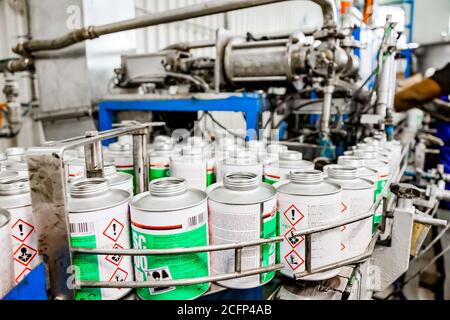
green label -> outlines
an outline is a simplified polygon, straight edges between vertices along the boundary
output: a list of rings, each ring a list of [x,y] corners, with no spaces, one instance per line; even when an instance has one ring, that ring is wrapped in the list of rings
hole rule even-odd
[[[208,276],[208,253],[203,253],[176,255],[135,257],[135,272],[140,274],[145,281],[171,280],[204,277]],[[206,224],[190,231],[175,234],[157,235],[149,234],[132,225],[133,243],[135,248],[144,249],[166,249],[184,247],[194,247],[207,245],[207,227]],[[202,295],[209,289],[209,283],[163,288],[153,288],[137,289],[137,293],[140,298],[146,300],[182,300],[193,299]]]
[[[208,171],[207,175],[206,179],[207,178],[206,184],[207,186],[208,187],[216,182],[216,174],[213,172]]]
[[[380,224],[382,220],[382,216],[384,201],[381,201],[380,205],[376,211],[375,211],[373,219],[373,225],[375,232],[376,230],[378,225]],[[374,202],[376,202],[381,195],[385,186],[387,182],[387,180],[383,179],[379,179],[377,183],[374,198]]]
[[[73,257],[73,261],[74,265],[78,267],[80,272],[80,281],[99,281],[100,279],[98,259],[97,255],[82,254],[78,253],[74,253]],[[96,248],[96,239],[95,235],[90,235],[86,236],[71,236],[71,243],[72,247],[77,248],[83,248],[92,249]],[[101,289],[99,288],[84,288],[76,291],[75,300],[102,300]]]
[[[262,267],[267,267],[275,264],[277,259],[277,243],[270,243],[262,245]],[[276,216],[268,219],[263,223],[263,227],[262,238],[266,239],[273,238],[277,236],[277,214]],[[274,272],[267,273],[261,274],[261,283],[266,283],[273,279],[276,273]]]
[[[280,181],[278,180],[273,179],[275,178],[270,178],[266,176],[263,177],[263,182],[268,183],[266,184],[272,185]]]
[[[152,168],[151,167],[149,177],[150,175],[150,181],[157,179],[168,177],[170,176],[170,169],[168,168]]]

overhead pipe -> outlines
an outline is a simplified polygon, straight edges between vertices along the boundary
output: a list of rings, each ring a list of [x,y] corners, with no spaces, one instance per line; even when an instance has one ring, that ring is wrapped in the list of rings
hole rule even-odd
[[[62,49],[83,41],[95,39],[104,35],[120,32],[143,28],[173,22],[227,12],[269,4],[284,2],[293,0],[217,0],[208,2],[151,14],[131,19],[99,26],[91,26],[73,31],[63,36],[57,38],[44,40],[32,40],[21,43],[14,47],[13,51],[18,54],[24,56],[29,56],[34,52],[41,51]],[[334,0],[311,0],[322,8],[324,19],[324,27],[330,27],[337,26],[338,22],[337,9]]]

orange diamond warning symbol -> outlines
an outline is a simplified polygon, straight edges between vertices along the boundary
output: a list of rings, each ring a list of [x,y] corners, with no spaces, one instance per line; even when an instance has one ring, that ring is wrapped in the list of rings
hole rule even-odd
[[[300,210],[294,205],[291,205],[284,213],[284,215],[291,225],[294,226],[300,222],[304,217],[304,216]]]
[[[293,271],[297,270],[299,267],[303,265],[305,261],[304,260],[296,251],[293,250],[285,256],[285,260]]]
[[[293,227],[284,235],[284,237],[291,246],[294,249],[303,242],[305,238],[302,236],[296,236],[295,234],[297,230]]]

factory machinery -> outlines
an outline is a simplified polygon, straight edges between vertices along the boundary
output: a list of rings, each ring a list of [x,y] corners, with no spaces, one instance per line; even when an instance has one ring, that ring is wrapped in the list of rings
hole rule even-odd
[[[424,131],[411,127],[393,111],[396,76],[397,32],[394,24],[388,17],[378,54],[378,65],[368,79],[359,79],[359,61],[354,51],[362,46],[353,38],[351,27],[340,24],[333,0],[314,0],[323,10],[324,25],[320,30],[285,34],[236,36],[226,30],[218,30],[216,40],[207,42],[174,44],[154,54],[123,56],[121,67],[115,70],[115,91],[99,103],[99,120],[102,131],[91,131],[82,136],[28,148],[25,160],[10,150],[0,188],[0,195],[10,196],[14,188],[31,193],[29,222],[22,220],[10,224],[13,241],[12,257],[20,264],[13,277],[19,284],[26,274],[33,275],[28,261],[43,261],[48,278],[46,288],[51,299],[117,299],[136,294],[141,299],[190,299],[217,294],[227,289],[271,288],[270,299],[369,299],[386,290],[409,270],[410,262],[428,253],[441,234],[423,249],[423,245],[431,227],[445,227],[448,222],[434,218],[440,201],[450,199],[444,184],[450,180],[441,167],[425,173],[423,155],[430,143],[441,143]],[[223,0],[169,11],[109,25],[82,29],[57,39],[25,41],[13,49],[24,58],[7,62],[3,68],[12,72],[32,68],[35,52],[59,49],[107,34],[280,1],[227,1]],[[205,111],[239,111],[247,113],[247,129],[255,129],[240,137],[226,129],[226,135],[163,137],[157,133],[168,124],[125,122],[112,129],[113,112],[133,109],[155,111]],[[134,176],[134,185],[116,189],[106,169],[114,165],[118,170]],[[274,137],[257,131],[262,128],[279,129],[287,123],[289,141],[278,143]],[[216,58],[195,57],[193,49],[215,47]],[[282,114],[282,120],[276,125],[274,115],[262,126],[260,118],[263,111]],[[320,114],[320,122],[303,125],[312,114]],[[0,199],[4,209],[17,208],[8,201]],[[406,169],[415,176],[415,181],[405,177]],[[376,86],[367,90],[367,85],[376,77]],[[345,156],[339,154],[338,147],[347,149]],[[433,257],[433,264],[444,252]]]

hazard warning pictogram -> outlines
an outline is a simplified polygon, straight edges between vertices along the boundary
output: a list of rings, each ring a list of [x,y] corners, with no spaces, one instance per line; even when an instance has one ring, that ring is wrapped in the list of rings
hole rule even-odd
[[[128,276],[128,272],[127,272],[120,268],[117,268],[109,280],[109,282],[125,282]]]
[[[285,260],[293,271],[297,270],[299,267],[303,265],[305,261],[304,260],[296,251],[293,250],[285,256]]]
[[[284,215],[292,226],[294,226],[300,222],[304,217],[303,213],[294,205],[291,205],[284,213]]]
[[[340,246],[340,251],[345,251],[346,249],[346,247],[341,241]]]
[[[342,232],[346,230],[347,230],[347,226],[345,225],[340,227],[340,231]]]
[[[345,203],[341,202],[341,213],[347,213],[348,209],[348,207]]]
[[[113,219],[109,224],[105,230],[103,231],[103,235],[104,235],[113,241],[116,242],[117,240],[120,236],[124,228],[124,225],[115,219]]]
[[[16,278],[15,281],[17,284],[21,282],[32,270],[30,268],[26,267]]]
[[[13,256],[15,261],[16,261],[25,266],[28,266],[32,260],[33,260],[37,253],[37,251],[31,247],[24,244],[23,244],[15,251]]]
[[[119,266],[122,260],[123,260],[123,256],[121,255],[109,255],[105,257],[105,261],[106,260],[111,263],[115,265],[115,266]],[[113,249],[123,249],[123,247],[118,244],[115,244],[113,247]]]
[[[302,236],[295,236],[296,230],[295,228],[291,228],[284,236],[284,237],[290,245],[294,249],[304,241],[304,237]]]
[[[34,226],[27,222],[21,219],[18,219],[14,224],[11,229],[12,236],[19,241],[22,242],[26,241],[27,238],[31,235],[34,230]]]

